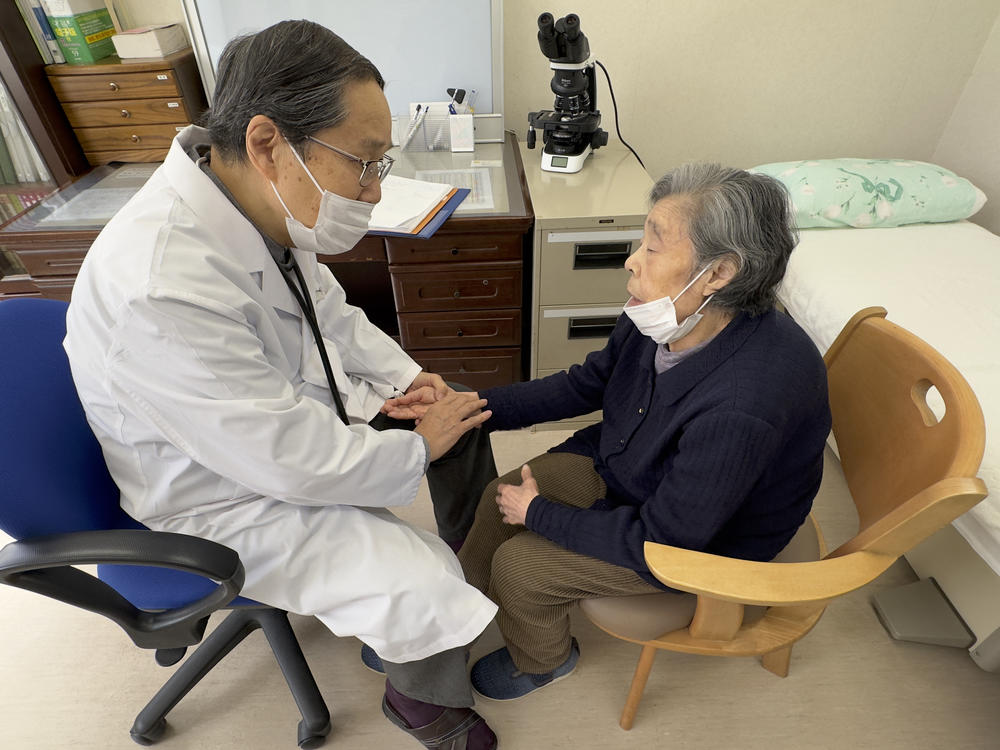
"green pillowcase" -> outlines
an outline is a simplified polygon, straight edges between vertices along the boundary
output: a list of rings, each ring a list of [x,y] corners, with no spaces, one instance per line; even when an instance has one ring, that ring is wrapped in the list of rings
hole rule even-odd
[[[843,158],[766,164],[748,170],[775,177],[787,187],[795,208],[795,217],[799,228],[828,227],[891,227],[913,223],[953,221],[969,217],[981,208],[986,199],[985,195],[969,181],[942,167],[924,162],[905,160],[875,160]]]

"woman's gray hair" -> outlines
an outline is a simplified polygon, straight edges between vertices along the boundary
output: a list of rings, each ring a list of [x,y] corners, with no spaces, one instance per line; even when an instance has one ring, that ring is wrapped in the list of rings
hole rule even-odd
[[[692,163],[680,166],[663,176],[653,187],[650,197],[651,206],[667,197],[679,197],[678,207],[686,220],[688,233],[696,254],[695,274],[712,262],[727,257],[734,259],[738,270],[733,279],[713,297],[710,304],[729,311],[743,311],[751,315],[759,315],[774,307],[776,287],[784,276],[788,259],[798,240],[792,221],[792,207],[790,197],[780,181],[762,174],[755,174],[717,164]]]
[[[345,87],[351,82],[373,80],[383,89],[385,81],[375,66],[340,37],[325,27],[310,21],[282,21],[256,33],[235,38],[227,44],[220,58],[212,108],[201,120],[209,131],[212,144],[226,162],[246,162],[245,133],[251,118],[258,114],[269,116],[293,146],[301,147],[307,137],[342,122],[348,115],[344,100]]]

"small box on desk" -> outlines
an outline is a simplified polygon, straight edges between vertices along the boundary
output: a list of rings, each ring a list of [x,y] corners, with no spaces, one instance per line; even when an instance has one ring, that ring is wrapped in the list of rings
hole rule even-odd
[[[114,27],[109,13],[103,0],[43,0],[43,6],[51,28],[68,64],[90,64],[114,54],[115,50],[111,37],[114,33]]]

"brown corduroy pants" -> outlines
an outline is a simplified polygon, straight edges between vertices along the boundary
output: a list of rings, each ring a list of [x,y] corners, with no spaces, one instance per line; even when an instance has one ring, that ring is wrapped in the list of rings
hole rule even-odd
[[[479,503],[472,528],[459,554],[467,581],[489,596],[498,606],[497,622],[515,665],[523,672],[533,674],[547,673],[562,664],[570,656],[571,642],[569,614],[575,604],[584,598],[651,593],[662,591],[639,576],[635,571],[565,549],[519,525],[504,524],[496,502],[498,483],[520,485],[520,467],[488,484]],[[587,457],[568,453],[545,453],[527,462],[543,496],[550,500],[581,508],[587,508],[606,494],[606,486]]]

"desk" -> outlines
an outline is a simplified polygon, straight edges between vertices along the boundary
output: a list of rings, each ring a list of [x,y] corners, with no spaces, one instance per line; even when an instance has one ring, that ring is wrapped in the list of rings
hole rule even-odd
[[[351,303],[364,309],[373,323],[399,339],[411,357],[427,369],[477,389],[524,379],[527,357],[522,355],[522,342],[527,340],[527,320],[522,307],[530,295],[524,261],[530,258],[530,230],[534,218],[514,134],[509,133],[504,143],[477,145],[475,153],[389,153],[398,159],[393,173],[408,176],[427,169],[468,169],[473,159],[500,165],[489,167],[495,205],[492,209],[457,210],[428,241],[367,236],[348,254],[318,257],[338,277]],[[0,228],[0,298],[28,295],[68,300],[80,265],[103,224],[57,226],[43,220],[55,210],[116,170],[107,164],[94,170]]]

